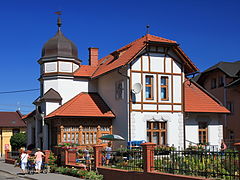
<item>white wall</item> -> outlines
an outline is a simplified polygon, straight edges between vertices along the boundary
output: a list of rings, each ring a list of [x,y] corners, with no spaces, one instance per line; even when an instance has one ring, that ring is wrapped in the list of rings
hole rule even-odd
[[[183,147],[183,118],[182,113],[162,113],[142,112],[144,113],[138,112],[132,112],[131,115],[131,132],[132,140],[143,140],[147,141],[147,126],[146,126],[148,121],[153,122],[166,122],[167,124],[167,144],[170,146],[174,145],[176,147]]]
[[[185,123],[186,125],[186,139],[195,143],[199,143],[198,132],[198,123],[201,122],[208,122],[208,137],[209,145],[216,145],[219,147],[220,147],[221,141],[222,138],[223,140],[223,127],[221,124],[219,115],[215,113],[188,113]],[[186,142],[187,147],[189,143],[190,142]]]
[[[116,116],[116,119],[113,120],[113,132],[114,134],[118,134],[122,136],[128,141],[128,106],[127,102],[128,102],[127,82],[127,78],[119,74],[117,70],[102,76],[98,79],[98,92],[103,99],[111,109]],[[124,81],[124,99],[118,99],[117,101],[115,94],[115,83],[122,80]],[[123,72],[123,70],[120,71]]]
[[[56,102],[45,102],[46,107],[45,114],[47,115],[54,111],[55,110],[60,106],[60,103]]]
[[[86,78],[81,78],[75,79],[71,78],[59,77],[54,77],[46,79],[43,81],[44,91],[42,92],[46,93],[50,88],[52,88],[58,92],[62,98],[62,104],[63,104],[68,101],[74,97],[78,94],[82,92],[88,92],[89,88],[89,84],[88,81],[90,81]]]

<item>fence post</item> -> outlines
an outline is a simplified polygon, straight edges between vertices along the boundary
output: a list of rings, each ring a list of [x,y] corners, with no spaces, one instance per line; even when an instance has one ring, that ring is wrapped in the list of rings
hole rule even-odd
[[[94,148],[94,156],[95,160],[94,161],[94,167],[95,169],[100,166],[102,165],[102,150],[103,146],[101,145],[96,145],[92,148]]]
[[[5,150],[5,159],[6,159],[10,158],[7,156],[9,156],[8,151],[9,153],[9,149]]]
[[[144,143],[140,145],[143,147],[143,168],[144,172],[150,172],[154,171],[154,149],[156,146],[156,144],[155,143],[147,142],[149,143]]]
[[[49,159],[49,155],[50,157],[51,150],[44,150],[45,156],[45,163],[47,163],[48,165]]]
[[[64,159],[65,157],[64,161],[64,165],[67,165],[68,163],[68,150],[66,149],[64,149]]]

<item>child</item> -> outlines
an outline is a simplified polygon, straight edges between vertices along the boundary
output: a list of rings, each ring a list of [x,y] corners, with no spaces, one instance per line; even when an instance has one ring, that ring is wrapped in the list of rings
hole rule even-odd
[[[108,148],[107,146],[105,150],[106,152],[106,164],[108,167],[109,161],[111,158],[112,149],[111,145],[112,145],[110,141],[108,144]]]
[[[27,173],[26,169],[29,156],[26,152],[27,151],[23,151],[20,157],[21,161],[21,168],[24,174]]]

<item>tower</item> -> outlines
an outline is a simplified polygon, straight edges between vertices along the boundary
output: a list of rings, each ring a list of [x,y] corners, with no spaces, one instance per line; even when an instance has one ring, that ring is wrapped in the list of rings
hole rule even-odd
[[[40,96],[41,97],[51,88],[58,92],[63,98],[64,102],[70,99],[68,97],[65,98],[64,90],[65,92],[67,90],[62,87],[72,86],[73,76],[73,72],[78,69],[82,61],[78,59],[78,50],[75,44],[70,40],[64,36],[61,30],[61,24],[62,26],[61,20],[59,15],[57,22],[58,30],[54,37],[48,40],[44,45],[42,49],[42,53],[41,58],[37,61],[40,65],[40,79],[39,77],[41,93]]]

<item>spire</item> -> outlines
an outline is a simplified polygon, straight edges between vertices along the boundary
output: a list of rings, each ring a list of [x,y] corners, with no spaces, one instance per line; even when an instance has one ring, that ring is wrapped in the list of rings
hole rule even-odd
[[[148,39],[149,33],[150,25],[146,25],[146,30],[147,28],[146,35],[146,41],[150,40]]]
[[[58,15],[57,23],[58,29],[59,31],[60,29],[62,24],[61,20],[60,15],[62,15],[62,12],[61,11],[58,11],[54,13]]]
[[[146,34],[149,34],[150,25],[146,25],[146,30],[147,28]]]

